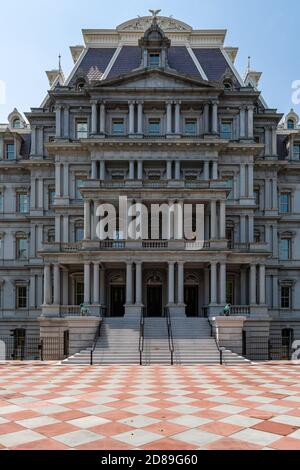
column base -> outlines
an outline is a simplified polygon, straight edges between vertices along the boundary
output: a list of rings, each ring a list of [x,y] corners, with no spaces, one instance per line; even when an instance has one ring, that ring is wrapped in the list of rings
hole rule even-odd
[[[181,318],[186,318],[186,305],[184,304],[178,304],[176,305],[168,306],[169,308],[171,317],[176,318],[176,317]]]
[[[125,305],[125,317],[138,318],[140,318],[142,311],[142,310],[144,306],[141,304],[138,305],[134,304],[132,305]]]

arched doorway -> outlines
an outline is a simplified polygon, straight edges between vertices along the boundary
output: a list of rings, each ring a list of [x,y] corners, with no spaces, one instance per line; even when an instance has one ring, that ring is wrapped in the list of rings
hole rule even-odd
[[[184,301],[186,305],[186,317],[199,317],[199,280],[197,274],[187,274],[185,278],[184,297]]]
[[[125,278],[123,273],[115,273],[110,276],[110,284],[109,282],[110,290],[110,317],[123,317],[125,314],[126,292],[126,287]]]
[[[155,272],[148,275],[146,279],[147,293],[147,317],[161,317],[163,313],[163,292],[162,288],[163,284],[163,280],[161,275],[159,272]]]

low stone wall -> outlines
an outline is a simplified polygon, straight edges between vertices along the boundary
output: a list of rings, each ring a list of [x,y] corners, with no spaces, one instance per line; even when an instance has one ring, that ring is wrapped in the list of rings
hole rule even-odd
[[[218,337],[220,346],[230,350],[235,353],[241,355],[243,351],[243,332],[244,322],[246,321],[246,317],[239,316],[233,317],[223,317],[222,316],[209,318],[212,325],[215,336]]]

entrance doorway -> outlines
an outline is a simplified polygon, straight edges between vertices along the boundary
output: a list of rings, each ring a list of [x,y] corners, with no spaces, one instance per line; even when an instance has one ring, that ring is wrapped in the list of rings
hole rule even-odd
[[[185,293],[186,315],[188,317],[197,317],[199,312],[198,311],[198,286],[196,285],[187,285],[189,286],[185,286]]]
[[[162,317],[162,286],[158,285],[160,286],[147,286],[147,316],[150,317]]]
[[[123,317],[125,314],[125,306],[124,308],[125,302],[125,286],[121,285],[112,285],[111,288],[111,300],[110,304],[111,308],[111,312],[110,312],[112,317]]]

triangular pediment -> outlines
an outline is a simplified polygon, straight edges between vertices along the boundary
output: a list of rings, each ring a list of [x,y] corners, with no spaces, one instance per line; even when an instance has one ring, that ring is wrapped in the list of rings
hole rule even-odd
[[[164,69],[140,69],[118,77],[105,79],[105,80],[93,83],[94,87],[109,87],[111,86],[130,89],[133,88],[184,88],[202,88],[209,89],[216,88],[218,84],[203,80],[199,74],[199,79],[191,76],[181,74],[171,69],[168,70]]]

